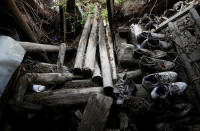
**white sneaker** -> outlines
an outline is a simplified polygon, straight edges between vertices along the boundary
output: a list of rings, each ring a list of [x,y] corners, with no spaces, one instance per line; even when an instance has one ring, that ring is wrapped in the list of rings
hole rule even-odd
[[[174,82],[176,83],[167,84],[163,84],[159,86],[154,88],[151,93],[151,95],[152,99],[156,99],[161,98],[159,99],[164,99],[169,96],[176,96],[180,95],[186,90],[187,86],[188,85],[184,82]]]
[[[142,83],[143,87],[147,88],[152,89],[161,84],[166,83],[171,83],[176,81],[178,74],[176,72],[168,71],[169,72],[164,72],[156,73],[148,75],[143,78]]]

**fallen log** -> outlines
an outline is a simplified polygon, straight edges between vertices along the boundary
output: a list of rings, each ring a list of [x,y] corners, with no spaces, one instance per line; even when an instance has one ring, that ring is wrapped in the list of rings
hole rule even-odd
[[[35,73],[58,73],[57,68],[57,64],[42,63],[37,63],[32,66],[32,70],[31,71]],[[63,73],[69,73],[69,71],[68,67],[64,66],[61,68],[63,69]]]
[[[65,83],[62,87],[63,88],[75,88],[88,87],[92,87],[99,86],[97,84],[93,83],[91,79],[85,79],[87,80],[83,79],[85,80],[74,80],[66,82]]]
[[[92,76],[95,66],[96,53],[97,41],[97,32],[98,22],[97,24],[98,10],[97,5],[95,5],[95,14],[93,22],[93,24],[89,39],[87,49],[85,56],[85,61],[83,69],[84,69],[84,72],[90,76]]]
[[[95,65],[95,69],[92,77],[92,80],[94,83],[102,85],[102,77],[100,68],[98,63],[96,59]]]
[[[65,55],[66,49],[66,44],[65,43],[61,43],[58,56],[57,67],[58,72],[63,72],[63,67]]]
[[[139,68],[138,70],[133,71],[129,71],[127,72],[117,74],[119,75],[117,76],[122,77],[125,75],[123,74],[125,73],[126,74],[128,79],[135,79],[142,76],[142,72]]]
[[[110,67],[111,68],[108,57],[107,49],[105,41],[105,31],[102,20],[100,21],[99,30],[99,51],[100,55],[101,67],[102,71],[103,83],[104,90],[107,92],[112,92],[113,88],[113,84],[111,71]]]
[[[53,91],[47,91],[39,93],[35,93],[30,95],[26,95],[24,98],[24,101],[29,103],[38,104],[36,105],[50,106],[67,105],[74,105],[83,104],[87,103],[88,99],[91,94],[98,93],[103,93],[103,88],[101,87],[92,87],[90,88],[72,89],[61,89]]]
[[[43,52],[41,51],[50,52],[58,52],[59,50],[59,46],[51,45],[43,44],[28,42],[22,42],[16,41],[28,52]]]
[[[110,97],[105,96],[100,94],[94,94],[89,98],[88,102],[84,111],[83,117],[80,124],[78,128],[78,131],[104,131],[104,129],[106,125],[107,119],[109,115],[110,109],[112,105],[113,101],[114,100]]]
[[[113,82],[114,81],[118,80],[117,79],[117,72],[115,60],[113,48],[113,44],[111,36],[110,28],[109,24],[107,24],[106,29],[106,34],[108,42],[108,50],[109,54],[108,52],[111,67],[112,75]]]
[[[14,0],[4,0],[4,3],[5,1],[7,7],[10,11],[12,15],[14,20],[15,20],[17,24],[23,32],[23,33],[26,37],[27,39],[33,42],[38,42],[38,41],[35,35],[32,31],[27,23],[23,17],[16,4]]]
[[[82,76],[76,76],[70,73],[28,73],[26,74],[25,74],[27,78],[28,78],[30,82],[34,84],[49,85],[63,84],[64,83],[67,81],[74,79],[82,79]]]
[[[91,28],[91,19],[89,15],[86,22],[86,23],[83,30],[82,35],[80,39],[77,51],[76,58],[75,57],[74,72],[76,74],[80,74],[81,70],[82,71],[84,56],[86,48],[86,47],[88,40],[89,35]]]

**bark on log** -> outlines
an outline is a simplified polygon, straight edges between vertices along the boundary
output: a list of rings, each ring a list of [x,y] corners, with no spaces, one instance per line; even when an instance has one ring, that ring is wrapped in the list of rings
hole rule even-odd
[[[98,25],[97,21],[98,13],[98,8],[96,4],[95,7],[95,14],[93,22],[93,24],[89,39],[86,53],[85,57],[85,61],[83,69],[84,69],[84,72],[90,76],[92,76],[93,72],[95,68],[96,51],[97,43],[97,29]]]
[[[78,131],[104,131],[105,125],[106,127],[107,118],[108,118],[111,106],[112,106],[113,100],[111,97],[109,97],[99,94],[93,94],[89,99],[83,115],[83,117],[79,126]]]
[[[58,72],[63,72],[63,67],[65,56],[66,48],[66,44],[65,43],[61,43],[58,56],[57,67]]]
[[[67,81],[74,79],[80,79],[83,77],[81,76],[74,76],[73,74],[69,73],[28,73],[26,74],[27,78],[31,81],[30,82],[34,84],[49,85],[62,84],[66,82]]]
[[[102,20],[100,20],[99,31],[99,49],[100,57],[101,65],[103,80],[103,86],[105,91],[108,92],[112,92],[113,90],[113,84],[111,71],[110,67],[111,68],[108,57],[107,49],[105,41],[105,31]]]
[[[52,92],[53,91],[47,91],[39,93],[35,93],[30,95],[26,95],[24,99],[25,102],[41,105],[46,106],[50,106],[67,105],[74,105],[83,104],[87,103],[88,99],[91,94],[98,93],[103,93],[103,88],[101,87],[93,87],[89,88],[73,89],[62,89],[56,90]]]
[[[74,66],[74,73],[76,74],[80,74],[80,73],[82,70],[84,57],[87,43],[88,42],[88,38],[90,33],[91,27],[91,19],[89,15],[88,17],[82,33],[81,39],[80,39],[77,52]]]
[[[106,28],[106,32],[108,43],[108,53],[111,67],[112,75],[113,82],[114,81],[118,80],[117,79],[117,72],[115,60],[113,48],[113,44],[111,35],[110,28],[109,24],[107,24]]]
[[[37,73],[58,73],[57,68],[57,64],[42,63],[37,63],[32,66],[33,68],[32,72]],[[68,67],[64,66],[61,68],[63,69],[63,73],[69,73],[69,71]]]
[[[20,28],[23,32],[26,37],[31,41],[34,42],[38,42],[37,38],[36,37],[33,33],[29,26],[26,22],[18,8],[14,0],[4,0],[6,4],[7,7],[10,11],[13,16],[14,19]]]
[[[127,74],[127,78],[130,79],[135,79],[142,76],[142,72],[139,68],[138,70],[132,71],[130,71],[126,72],[117,74],[119,75],[117,76],[122,77],[124,74],[125,73]]]
[[[91,79],[88,79],[84,80],[74,80],[66,82],[62,87],[63,88],[75,88],[88,87],[92,87],[99,86],[97,84],[93,83]]]
[[[92,80],[94,83],[102,85],[102,77],[100,68],[98,63],[96,59],[95,65],[95,69],[92,77]]]
[[[42,44],[29,42],[17,42],[28,52],[40,52],[44,51],[49,52],[58,52],[59,50],[59,46],[51,45]]]

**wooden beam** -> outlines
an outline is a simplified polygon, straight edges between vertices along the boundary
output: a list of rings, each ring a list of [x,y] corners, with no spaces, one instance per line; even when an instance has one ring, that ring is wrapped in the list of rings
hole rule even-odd
[[[89,15],[86,22],[86,23],[83,30],[82,35],[80,39],[77,51],[76,58],[75,57],[74,72],[76,74],[80,74],[80,73],[82,70],[83,64],[85,53],[86,48],[90,32],[91,28],[91,19]]]
[[[107,24],[106,29],[106,33],[108,44],[108,52],[110,64],[111,65],[112,77],[113,81],[116,81],[117,79],[117,72],[115,60],[114,53],[113,44],[111,34],[110,28],[109,24]]]
[[[92,76],[93,72],[95,68],[96,51],[97,43],[97,30],[98,24],[97,20],[98,16],[98,8],[96,4],[95,6],[95,12],[94,17],[93,24],[89,39],[87,49],[85,56],[85,61],[84,65],[83,69],[84,67],[84,72],[90,76]]]
[[[61,43],[59,50],[58,58],[57,63],[57,68],[58,72],[63,72],[63,68],[65,56],[66,48],[66,44],[65,43]]]
[[[113,90],[113,84],[112,77],[111,68],[108,57],[107,49],[105,41],[105,31],[102,20],[100,20],[99,29],[99,49],[100,57],[101,65],[103,80],[103,86],[105,91],[108,92],[112,92]]]
[[[92,80],[94,83],[102,85],[102,77],[100,68],[98,63],[96,59],[95,65],[95,69],[92,77]]]
[[[30,95],[27,95],[24,97],[24,101],[30,103],[46,106],[50,106],[67,105],[74,105],[83,104],[87,103],[88,99],[89,98],[91,94],[98,93],[103,93],[103,88],[101,87],[91,87],[89,88],[71,89],[61,89],[53,91],[47,91],[39,93],[35,93]]]

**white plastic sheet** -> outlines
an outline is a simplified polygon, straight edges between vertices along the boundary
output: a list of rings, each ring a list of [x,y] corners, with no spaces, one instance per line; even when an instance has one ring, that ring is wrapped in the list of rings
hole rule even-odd
[[[25,50],[13,39],[11,37],[5,36],[0,36],[0,98],[11,77],[17,68],[21,63],[23,59],[25,54]]]

